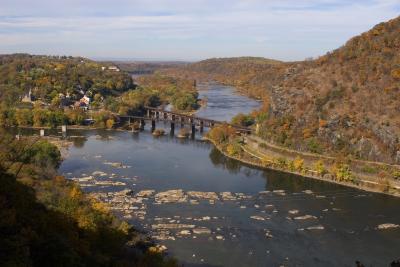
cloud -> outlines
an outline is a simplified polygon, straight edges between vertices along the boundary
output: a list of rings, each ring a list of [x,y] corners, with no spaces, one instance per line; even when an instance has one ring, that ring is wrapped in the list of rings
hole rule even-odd
[[[399,0],[296,0],[223,0],[219,1],[203,0],[137,0],[133,1],[123,0],[112,1],[98,0],[82,0],[56,1],[45,0],[35,1],[34,7],[31,0],[2,0],[0,15],[0,52],[18,52],[22,49],[26,52],[50,51],[55,53],[91,56],[145,57],[195,59],[217,56],[257,55],[287,60],[295,60],[322,54],[342,44],[353,35],[363,32],[378,23],[397,16],[400,6]]]

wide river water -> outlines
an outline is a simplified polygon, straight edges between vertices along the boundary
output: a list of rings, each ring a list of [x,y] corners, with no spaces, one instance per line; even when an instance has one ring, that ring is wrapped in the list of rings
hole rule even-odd
[[[400,229],[377,230],[377,226],[386,223],[400,224],[400,199],[380,194],[369,193],[337,185],[273,171],[256,169],[226,158],[210,144],[201,140],[200,134],[196,133],[196,140],[182,140],[170,135],[154,138],[147,127],[144,132],[137,134],[120,131],[69,131],[68,135],[85,135],[86,139],[77,139],[69,149],[69,155],[60,166],[60,172],[67,177],[80,181],[85,191],[98,193],[103,192],[103,198],[108,199],[115,197],[114,193],[130,188],[134,195],[122,197],[123,210],[116,210],[117,214],[123,216],[138,228],[147,231],[162,244],[168,247],[168,252],[187,266],[355,266],[355,261],[359,260],[367,266],[389,266],[391,261],[400,258]],[[258,102],[236,94],[233,87],[212,84],[200,86],[200,97],[208,97],[208,105],[198,112],[198,116],[227,121],[238,112],[246,113],[260,106]],[[175,197],[167,201],[158,193],[176,189]],[[169,128],[160,121],[156,127]],[[137,195],[141,190],[154,190],[155,192],[143,192]]]

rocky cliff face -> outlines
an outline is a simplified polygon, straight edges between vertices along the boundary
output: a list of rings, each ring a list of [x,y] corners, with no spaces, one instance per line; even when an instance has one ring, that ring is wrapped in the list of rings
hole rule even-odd
[[[400,17],[385,23],[379,24],[371,30],[350,40],[345,46],[311,62],[307,62],[303,67],[292,70],[290,75],[283,80],[279,85],[273,87],[269,96],[274,118],[293,116],[298,119],[290,123],[289,134],[291,142],[301,146],[305,144],[308,138],[308,132],[328,151],[336,153],[350,153],[362,159],[399,163],[400,147],[399,139],[400,135],[400,30]]]
[[[379,24],[369,31],[351,39],[344,46],[317,59],[309,61],[286,63],[257,58],[213,59],[193,64],[172,73],[176,75],[191,75],[198,78],[212,79],[237,86],[248,95],[264,99],[269,111],[267,119],[261,123],[261,136],[269,140],[295,149],[337,155],[351,155],[361,159],[394,163],[400,163],[400,17],[387,22]]]

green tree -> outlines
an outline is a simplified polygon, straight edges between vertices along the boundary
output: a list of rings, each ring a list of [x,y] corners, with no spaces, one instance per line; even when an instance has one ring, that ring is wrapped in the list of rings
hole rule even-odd
[[[15,117],[16,121],[19,126],[31,126],[33,121],[32,111],[28,109],[17,109],[15,115]]]

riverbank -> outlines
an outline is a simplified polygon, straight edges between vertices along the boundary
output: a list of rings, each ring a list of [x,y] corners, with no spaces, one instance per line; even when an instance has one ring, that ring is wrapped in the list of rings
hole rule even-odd
[[[219,144],[210,138],[205,137],[205,139],[210,142],[225,156],[231,159],[236,160],[251,166],[263,169],[270,169],[292,174],[312,179],[343,185],[349,187],[355,188],[370,192],[380,193],[400,197],[400,181],[393,179],[380,179],[376,176],[359,173],[350,173],[348,179],[345,180],[346,177],[338,177],[333,170],[336,159],[330,158],[330,162],[325,160],[322,163],[323,156],[312,155],[309,153],[303,153],[295,151],[289,151],[293,154],[291,157],[281,152],[287,150],[282,147],[282,151],[274,145],[275,151],[270,150],[264,145],[264,151],[254,150],[254,139],[252,142],[251,137],[246,137],[241,145],[241,153],[232,154],[227,151],[226,146]],[[365,162],[365,164],[375,164],[385,166],[387,165],[383,163],[377,163]],[[314,167],[319,164],[319,168]],[[339,180],[341,178],[344,180]]]
[[[388,172],[390,167],[397,169],[399,167],[383,163],[354,160],[341,165],[343,166],[338,168],[336,159],[332,157],[296,151],[291,150],[261,141],[256,137],[250,136],[246,136],[244,142],[241,146],[242,153],[236,154],[231,154],[226,151],[226,146],[221,145],[206,136],[204,139],[211,142],[224,156],[258,168],[267,169],[271,169],[300,176],[342,185],[371,192],[382,193],[395,196],[400,197],[400,180],[392,179],[385,177],[380,177],[383,171]],[[63,158],[68,157],[68,148],[73,142],[69,140],[63,140],[56,136],[45,136],[43,138],[55,144],[60,150]],[[99,130],[88,126],[84,126],[77,128],[80,130]],[[128,131],[121,128],[115,128],[108,131]],[[68,138],[74,138],[73,136]]]

